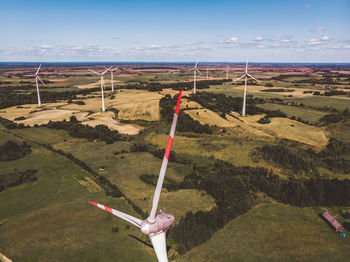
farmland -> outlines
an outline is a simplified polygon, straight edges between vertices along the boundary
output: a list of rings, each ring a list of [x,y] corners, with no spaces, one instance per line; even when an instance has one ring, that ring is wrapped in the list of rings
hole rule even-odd
[[[247,117],[241,116],[243,84],[225,80],[225,67],[219,64],[209,65],[209,79],[199,75],[197,94],[192,94],[192,76],[183,71],[191,66],[186,64],[169,66],[121,65],[115,73],[115,93],[111,91],[110,74],[106,75],[104,95],[107,112],[101,112],[101,90],[98,78],[87,70],[88,66],[44,66],[40,77],[46,82],[46,87],[41,86],[42,107],[37,106],[34,80],[22,77],[33,69],[20,66],[10,68],[0,67],[0,147],[11,141],[19,147],[25,142],[31,150],[16,159],[0,162],[0,253],[16,261],[154,261],[155,256],[149,240],[136,228],[119,219],[88,204],[89,201],[101,203],[145,220],[150,211],[154,190],[167,141],[178,89],[184,89],[176,133],[159,205],[159,209],[174,215],[176,219],[168,234],[168,252],[170,261],[281,261],[342,261],[349,256],[349,238],[342,240],[319,215],[327,209],[342,223],[350,223],[350,198],[342,192],[350,192],[350,158],[350,94],[349,67],[320,69],[315,66],[295,66],[291,73],[291,67],[254,65],[251,69],[253,75],[262,81],[257,85],[248,82]],[[184,228],[196,230],[198,237],[192,242],[182,233]],[[232,79],[241,73],[244,65],[232,65]],[[210,218],[221,223],[219,227],[211,228]],[[97,64],[93,70],[102,71],[105,67]],[[23,175],[33,172],[29,178]]]

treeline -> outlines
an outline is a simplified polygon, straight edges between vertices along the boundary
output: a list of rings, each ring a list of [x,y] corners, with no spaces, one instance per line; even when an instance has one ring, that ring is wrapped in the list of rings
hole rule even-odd
[[[39,171],[35,169],[34,169],[27,169],[29,170],[21,171],[17,171],[13,173],[7,174],[0,176],[0,192],[8,188],[20,185],[24,183],[33,182],[39,179],[35,175],[33,175]]]
[[[332,205],[348,206],[350,203],[350,180],[341,180],[334,179],[330,180],[317,178],[307,179],[302,179],[290,178],[287,180],[282,179],[265,168],[237,167],[223,161],[217,161],[209,166],[203,166],[199,168],[194,167],[194,172],[190,175],[186,176],[180,187],[185,188],[194,188],[204,190],[216,200],[217,207],[208,212],[200,211],[195,213],[189,212],[181,219],[179,223],[171,228],[169,232],[169,238],[176,242],[178,251],[182,254],[194,247],[208,240],[211,235],[233,218],[248,211],[253,206],[256,196],[256,192],[263,192],[269,196],[283,203],[299,206]]]
[[[319,120],[321,123],[328,124],[337,123],[343,121],[344,121],[350,118],[350,113],[348,108],[347,108],[342,112],[337,112],[325,115]]]
[[[193,119],[187,114],[181,110],[180,109],[179,116],[177,126],[177,130],[183,132],[188,132],[201,133],[212,134],[213,130],[208,124],[203,125],[198,121]],[[159,103],[160,107],[160,112],[162,117],[167,123],[171,123],[174,115],[174,107],[175,107],[178,95],[175,95],[173,98],[169,95],[164,96],[166,97],[161,98]]]
[[[232,111],[240,112],[242,108],[243,99],[240,97],[235,97],[227,96],[223,94],[218,94],[206,92],[198,92],[198,93],[191,95],[189,99],[198,103],[202,106],[211,110],[218,113],[224,113],[226,114]],[[247,103],[246,110],[248,114],[252,115],[260,113],[264,113],[264,110],[260,108],[255,106],[255,105],[264,103],[264,99],[252,97],[247,97]]]
[[[31,146],[29,145],[24,141],[20,144],[16,143],[15,141],[9,140],[4,144],[0,146],[0,161],[9,161],[18,159],[22,158],[33,151],[31,151]]]
[[[158,175],[150,174],[141,174],[139,178],[145,183],[153,186],[156,187],[159,176]],[[178,189],[178,183],[175,181],[169,178],[165,177],[163,183],[163,188],[165,188],[169,191],[174,191]]]
[[[54,129],[60,129],[67,130],[70,136],[80,138],[84,138],[90,140],[88,141],[98,140],[106,142],[106,144],[112,144],[113,142],[123,140],[123,136],[119,134],[119,132],[115,130],[110,130],[107,126],[103,125],[97,125],[93,127],[86,125],[84,125],[78,122],[75,116],[71,116],[69,121],[64,120],[56,122],[49,121],[49,124],[40,125],[42,126]]]
[[[29,104],[37,104],[37,94],[35,88],[30,94],[20,93],[15,90],[4,87],[0,93],[0,108],[5,108],[18,105]],[[72,91],[57,92],[41,91],[40,92],[41,103],[54,103],[58,101],[67,101],[71,100],[76,99],[78,95],[86,95],[91,92],[94,92],[100,90],[97,88],[92,88],[88,89],[84,89]]]
[[[261,147],[256,148],[254,152],[252,153],[253,157],[261,158],[267,162],[274,164],[286,170],[292,171],[293,173],[298,174],[302,173],[314,175],[319,175],[315,164],[312,159],[305,154],[301,154],[300,152],[294,152],[286,146],[282,144],[276,145],[265,145]]]

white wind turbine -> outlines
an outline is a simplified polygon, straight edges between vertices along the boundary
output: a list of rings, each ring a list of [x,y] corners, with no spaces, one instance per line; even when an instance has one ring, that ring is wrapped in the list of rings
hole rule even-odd
[[[111,67],[107,69],[104,72],[100,73],[97,72],[93,70],[89,69],[88,70],[98,75],[100,75],[101,86],[101,90],[102,104],[102,112],[105,112],[104,94],[104,87],[105,89],[104,83],[104,79],[103,75],[108,71],[109,71]]]
[[[168,262],[166,244],[166,231],[171,225],[175,219],[173,215],[167,214],[161,211],[156,215],[161,192],[169,157],[174,136],[177,122],[180,105],[182,90],[180,90],[177,101],[177,103],[171,128],[168,142],[161,167],[159,176],[155,192],[153,198],[153,202],[151,211],[149,217],[144,220],[142,220],[105,206],[94,202],[88,202],[91,204],[105,210],[122,219],[140,228],[141,232],[149,237],[151,241],[157,257],[159,262]]]
[[[111,73],[111,81],[112,93],[114,93],[114,88],[113,77],[113,73],[116,69],[120,68],[118,66],[113,69],[109,69],[109,70]]]
[[[197,64],[198,66],[198,61],[197,59],[195,66],[187,71],[192,71],[193,69],[194,73],[194,92],[192,93],[196,94],[196,75],[197,71],[201,76],[202,74],[198,69]]]
[[[31,75],[25,75],[23,76],[31,77],[35,77],[36,81],[37,96],[38,100],[38,106],[41,107],[41,102],[39,89],[38,84],[38,79],[45,87],[45,85],[38,75],[39,71],[41,67],[41,64],[40,64],[35,74]]]
[[[246,113],[246,96],[247,82],[247,78],[249,77],[258,82],[261,82],[252,76],[253,75],[248,74],[248,62],[246,58],[246,65],[245,72],[242,76],[232,82],[235,82],[243,78],[244,76],[245,80],[244,95],[243,99],[242,116],[244,116],[246,115],[245,111]]]

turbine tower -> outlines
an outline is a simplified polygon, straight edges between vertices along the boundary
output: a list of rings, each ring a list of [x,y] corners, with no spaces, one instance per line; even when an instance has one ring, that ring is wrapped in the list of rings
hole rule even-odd
[[[111,67],[107,69],[104,72],[100,73],[96,72],[96,71],[89,69],[88,70],[98,75],[100,75],[101,86],[101,90],[102,104],[102,112],[105,112],[104,94],[104,79],[103,75],[108,71],[109,71]]]
[[[116,69],[120,68],[118,66],[113,69],[109,69],[109,70],[111,73],[111,81],[112,93],[114,93],[114,88],[113,77],[113,73]]]
[[[203,74],[198,70],[197,65],[198,65],[198,61],[197,59],[195,66],[187,71],[192,71],[193,69],[194,73],[194,89],[193,93],[196,94],[196,75],[197,71],[201,76]]]
[[[246,63],[245,72],[242,76],[237,79],[233,81],[233,83],[243,78],[244,76],[245,80],[244,94],[243,101],[242,112],[242,116],[245,116],[246,114],[246,96],[247,82],[247,78],[249,77],[258,82],[261,82],[252,76],[253,75],[248,74],[248,61],[246,58]]]
[[[41,64],[40,64],[35,74],[31,75],[25,75],[23,76],[30,77],[35,77],[36,83],[37,96],[38,100],[38,106],[41,107],[41,102],[39,89],[38,84],[38,79],[45,87],[45,85],[38,75],[39,71],[41,67]]]
[[[175,111],[168,141],[160,171],[160,172],[155,192],[153,198],[153,202],[151,211],[149,217],[144,220],[139,219],[108,207],[94,202],[88,202],[91,204],[113,214],[114,215],[125,220],[130,223],[140,228],[141,232],[149,237],[151,241],[157,257],[159,262],[168,262],[166,244],[166,231],[171,225],[175,221],[174,215],[166,214],[160,210],[160,214],[156,214],[160,197],[162,187],[168,162],[169,157],[174,136],[177,122],[180,105],[182,90],[180,90],[178,97]]]

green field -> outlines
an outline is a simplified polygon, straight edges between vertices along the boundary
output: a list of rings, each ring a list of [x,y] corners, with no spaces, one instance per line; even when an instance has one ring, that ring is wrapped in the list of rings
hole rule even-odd
[[[240,261],[244,262],[263,261],[322,261],[326,262],[347,261],[350,255],[350,238],[342,239],[338,235],[319,215],[316,211],[310,208],[301,208],[278,204],[266,204],[255,208],[243,215],[231,221],[222,229],[215,233],[213,237],[206,243],[200,246],[195,248],[176,261]]]

